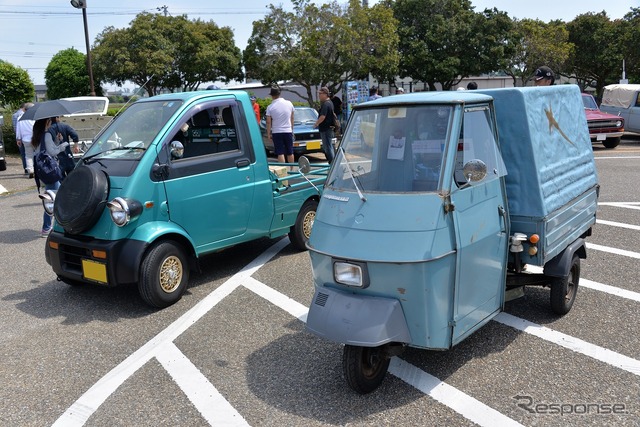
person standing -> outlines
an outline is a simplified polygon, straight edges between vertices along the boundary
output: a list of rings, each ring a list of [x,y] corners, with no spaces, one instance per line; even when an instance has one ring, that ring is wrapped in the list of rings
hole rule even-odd
[[[294,108],[291,102],[281,97],[281,91],[277,86],[273,86],[270,91],[272,101],[266,109],[266,130],[268,138],[273,142],[275,152],[279,162],[284,163],[286,158],[287,163],[294,163],[293,138],[294,114]]]
[[[36,120],[33,126],[33,131],[31,143],[33,150],[38,150],[42,149],[55,159],[59,153],[64,151],[69,145],[69,142],[62,142],[57,145],[49,129],[50,129],[52,122],[52,118],[50,118]],[[41,233],[41,237],[47,237],[52,229],[52,217],[45,211],[43,215],[43,223]],[[57,190],[61,184],[57,180],[55,183],[49,184],[45,184],[45,190]],[[42,143],[45,146],[41,147]]]
[[[14,132],[16,131],[18,122],[26,110],[27,103],[22,103],[20,107],[12,116],[12,120]],[[24,147],[22,144],[19,144],[19,150],[22,162],[23,167],[25,174],[28,174],[26,161]]]
[[[369,91],[369,96],[368,101],[372,101],[382,97],[382,96],[378,94],[378,87],[376,86],[372,86]]]
[[[547,86],[554,85],[555,79],[554,73],[548,66],[542,66],[536,70],[534,74],[534,86]]]
[[[76,143],[78,143],[79,139],[77,132],[69,125],[60,121],[60,117],[52,117],[52,123],[49,129],[54,141],[60,141],[69,143],[70,138]],[[65,149],[58,154],[58,161],[64,178],[75,168],[75,164],[70,146],[68,144]]]
[[[257,100],[256,96],[251,96],[250,98],[251,102],[256,118],[257,122],[260,123],[261,116],[260,113],[260,107],[258,103],[257,104]]]
[[[318,92],[318,94],[321,104],[319,115],[314,127],[319,129],[322,142],[322,148],[328,162],[331,163],[335,156],[333,144],[334,135],[333,128],[335,125],[334,105],[330,99],[330,93],[328,87],[321,87]]]
[[[32,143],[32,138],[33,128],[35,121],[33,120],[20,120],[22,115],[20,115],[15,128],[16,136],[16,142],[21,151],[24,152],[24,158],[25,174],[28,174],[30,179],[34,177],[33,160],[34,153]],[[32,103],[27,103],[23,105],[25,112],[35,104]]]

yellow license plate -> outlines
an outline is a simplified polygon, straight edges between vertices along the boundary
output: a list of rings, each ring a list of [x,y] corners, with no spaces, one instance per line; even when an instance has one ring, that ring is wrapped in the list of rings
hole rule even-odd
[[[107,283],[107,275],[106,264],[86,259],[82,259],[83,275],[85,279],[96,281],[102,283]]]
[[[320,149],[321,145],[321,140],[316,140],[314,141],[308,141],[306,144],[306,146],[307,150],[313,150]]]

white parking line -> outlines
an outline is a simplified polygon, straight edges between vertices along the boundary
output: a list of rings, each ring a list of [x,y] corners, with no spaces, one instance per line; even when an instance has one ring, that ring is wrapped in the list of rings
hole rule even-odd
[[[589,249],[606,252],[611,253],[618,255],[625,256],[633,258],[640,259],[640,253],[621,249],[600,245],[586,242],[587,248]]]
[[[623,228],[640,231],[640,226],[636,225],[629,224],[611,221],[597,219],[596,222],[598,224]]]
[[[83,426],[89,418],[117,389],[120,385],[153,357],[157,356],[162,346],[173,341],[233,291],[245,280],[261,267],[289,243],[289,239],[281,239],[244,268],[210,294],[135,352],[128,357],[99,380],[60,416],[53,426]]]
[[[618,207],[637,210],[640,210],[640,202],[604,202],[600,203],[599,201],[598,205],[601,206],[605,206]]]
[[[449,407],[467,419],[481,426],[493,427],[496,426],[523,426],[521,424],[472,397],[453,387],[443,382],[436,377],[431,375],[401,359],[397,357],[391,359],[389,368],[389,372],[439,402]]]
[[[209,424],[217,426],[245,426],[249,425],[237,411],[218,391],[191,361],[172,343],[167,343],[159,349],[156,358],[163,366]]]
[[[587,342],[577,338],[548,328],[503,312],[497,315],[493,320],[542,339],[573,351],[590,357],[615,367],[619,368],[636,375],[640,376],[640,361],[596,345]]]

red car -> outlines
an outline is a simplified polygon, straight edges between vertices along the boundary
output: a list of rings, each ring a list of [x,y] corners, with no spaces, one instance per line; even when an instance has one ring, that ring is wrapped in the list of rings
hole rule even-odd
[[[614,148],[619,145],[620,141],[624,131],[624,119],[615,115],[600,111],[596,102],[592,95],[588,94],[582,94],[582,98],[585,109],[586,115],[591,141],[601,141],[605,148]]]

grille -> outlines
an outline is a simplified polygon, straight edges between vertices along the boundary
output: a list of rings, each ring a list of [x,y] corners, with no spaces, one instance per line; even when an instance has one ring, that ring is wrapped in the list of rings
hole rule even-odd
[[[315,303],[316,305],[324,307],[328,299],[329,296],[330,295],[319,292],[316,297],[315,299]]]
[[[589,130],[615,130],[619,129],[616,125],[616,121],[599,121],[595,122],[588,122],[588,126]]]
[[[63,270],[78,274],[82,274],[82,258],[92,259],[91,252],[89,249],[73,246],[61,244],[59,248],[60,259]]]

